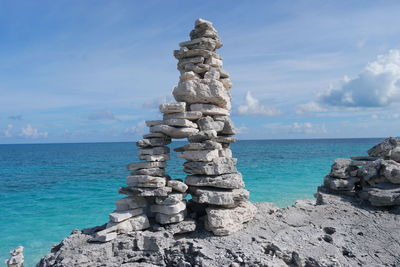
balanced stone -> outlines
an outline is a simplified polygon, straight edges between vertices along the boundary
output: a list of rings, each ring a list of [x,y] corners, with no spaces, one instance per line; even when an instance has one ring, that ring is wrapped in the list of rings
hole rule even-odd
[[[355,177],[348,177],[347,179],[337,178],[327,175],[324,179],[324,185],[328,188],[339,191],[349,191],[353,190],[355,185],[359,180],[359,178]]]
[[[140,156],[141,155],[154,155],[167,154],[171,151],[170,150],[169,148],[164,146],[159,146],[161,147],[144,148],[138,150]]]
[[[384,141],[380,143],[368,150],[368,155],[377,157],[386,156],[388,152],[398,146],[400,146],[400,140],[399,138],[395,138],[391,137],[384,140]]]
[[[185,210],[186,209],[186,205],[185,202],[181,201],[176,204],[168,205],[153,205],[151,206],[151,210],[152,212],[161,213],[169,215],[177,214]]]
[[[206,176],[194,175],[190,175],[186,177],[186,182],[189,186],[208,187],[213,187],[229,189],[239,189],[244,187],[244,184],[242,179],[242,175],[239,173],[233,173],[229,174],[225,174],[218,176]]]
[[[176,204],[182,201],[186,195],[186,194],[183,193],[173,192],[169,194],[165,197],[157,197],[155,198],[155,202],[156,204],[165,205],[171,205]]]
[[[386,179],[392,183],[396,184],[400,184],[400,163],[397,162],[393,160],[387,160],[382,162],[381,173]]]
[[[145,197],[162,196],[167,196],[172,190],[173,189],[169,187],[153,188],[145,188],[127,187],[122,187],[118,190],[121,194],[125,194],[131,196],[141,196]]]
[[[220,81],[223,85],[226,90],[228,90],[232,88],[233,86],[233,85],[230,79],[228,78],[223,78],[221,79],[220,80]]]
[[[229,116],[230,113],[229,112],[227,109],[221,108],[215,105],[211,104],[191,104],[190,106],[190,110],[193,111],[198,111],[205,115],[212,115],[210,116],[216,115],[220,115]]]
[[[219,157],[232,157],[233,154],[232,153],[231,149],[227,148],[223,148],[219,150]]]
[[[367,188],[363,190],[366,192],[368,201],[374,206],[391,206],[400,205],[400,186],[388,183],[382,183],[377,185],[373,188]]]
[[[162,224],[166,224],[177,223],[182,221],[185,219],[186,213],[187,212],[183,211],[177,214],[167,215],[169,214],[158,213],[156,214],[155,219],[158,223]]]
[[[172,126],[183,127],[198,128],[197,124],[192,122],[192,121],[185,119],[167,119],[169,120],[164,120],[164,124],[167,125]]]
[[[181,234],[185,233],[194,232],[196,229],[197,225],[195,220],[191,219],[186,219],[186,220],[165,226],[165,229],[175,235],[176,234]]]
[[[350,172],[357,169],[357,167],[351,165],[351,160],[349,159],[339,158],[335,160],[334,163],[331,168],[331,172],[330,175],[337,178],[345,178],[349,176],[350,176]]]
[[[116,206],[116,211],[123,211],[133,209],[142,208],[147,206],[147,202],[145,198],[141,197],[127,197],[120,199],[115,202]]]
[[[165,176],[165,169],[159,168],[148,168],[146,169],[138,169],[131,172],[132,175],[146,175],[162,177]]]
[[[164,187],[166,184],[166,179],[161,177],[150,176],[142,175],[138,175],[134,176],[129,176],[126,178],[126,182],[128,186],[145,187],[156,188],[160,187]]]
[[[183,193],[187,191],[188,187],[186,184],[181,181],[177,180],[169,180],[167,184],[168,186],[172,188],[173,192],[174,191],[182,192]]]
[[[163,124],[163,121],[161,120],[148,120],[150,121],[145,121],[146,126],[149,127]]]
[[[93,242],[101,242],[103,243],[111,241],[117,238],[117,233],[115,232],[112,232],[108,233],[96,233],[96,235],[88,241]]]
[[[164,162],[139,162],[135,163],[131,163],[127,165],[127,169],[130,171],[134,171],[140,169],[157,168],[164,168],[166,167],[166,163]]]
[[[163,146],[167,145],[171,143],[171,140],[166,138],[150,138],[148,139],[143,139],[136,142],[137,146],[142,147],[150,147]]]
[[[109,214],[110,221],[115,222],[120,222],[128,219],[134,216],[136,216],[144,213],[142,208],[138,208],[136,209],[129,210],[123,211],[116,211]]]
[[[229,173],[233,173],[237,172],[235,165],[236,165],[237,159],[233,158],[216,158],[211,162],[185,162],[184,165],[184,171],[188,173],[196,174],[213,175],[219,175]]]
[[[214,159],[219,157],[219,151],[215,149],[213,150],[203,150],[193,151],[191,150],[185,151],[181,154],[178,156],[185,159],[189,161],[196,161],[209,162],[213,160]]]
[[[197,38],[189,41],[183,42],[182,41],[179,45],[182,47],[186,47],[191,50],[194,49],[201,49],[208,50],[212,51],[221,47],[222,47],[222,43],[218,40],[215,40],[211,38],[207,38],[203,37],[201,38]]]
[[[217,132],[214,130],[211,130],[207,131],[201,131],[196,134],[194,134],[188,137],[189,142],[200,142],[217,138]]]
[[[182,147],[175,148],[174,151],[178,152],[189,151],[194,150],[192,151],[203,150],[212,150],[216,149],[218,150],[222,149],[222,145],[221,144],[214,141],[208,140],[205,141],[200,143],[189,143]]]
[[[193,198],[192,196],[193,201],[200,203],[205,203],[215,205],[230,207],[235,207],[241,202],[249,198],[249,192],[244,189],[240,189],[226,190],[210,188],[200,188],[194,187],[190,189],[193,194]]]
[[[202,117],[202,113],[198,111],[187,111],[187,112],[168,114],[164,114],[163,119],[165,120],[176,119],[180,119],[195,120],[199,119]]]
[[[150,127],[150,131],[153,132],[160,132],[165,134],[171,137],[172,138],[180,139],[181,138],[185,138],[189,136],[198,132],[199,132],[199,130],[195,128],[178,128],[167,125],[158,125]]]
[[[144,140],[145,139],[154,138],[165,138],[169,139],[169,137],[161,133],[150,133],[143,135]]]
[[[220,208],[210,207],[206,209],[207,216],[206,223],[206,227],[210,230],[216,235],[228,235],[238,231],[243,228],[243,223],[247,222],[251,220],[255,217],[257,210],[255,206],[248,201],[240,202],[238,206],[232,209],[226,209]]]
[[[151,162],[155,162],[166,161],[170,159],[169,155],[167,154],[161,154],[159,155],[140,155],[139,158],[141,160],[143,160]]]
[[[400,163],[400,146],[396,147],[389,151],[387,156],[391,159],[395,161]]]
[[[176,113],[185,112],[186,110],[186,103],[184,102],[180,102],[178,103],[172,103],[162,104],[159,106],[160,112],[165,114]]]
[[[196,64],[190,63],[185,65],[184,70],[180,69],[181,73],[183,71],[188,72],[192,71],[197,74],[201,74],[207,72],[210,68],[210,66],[206,64]]]
[[[221,132],[224,128],[224,122],[218,121],[214,121],[212,117],[206,116],[208,117],[204,117],[198,120],[197,122],[201,131],[215,130],[217,132]]]
[[[220,143],[226,143],[228,144],[236,142],[236,138],[232,136],[218,136],[213,139],[213,140]]]

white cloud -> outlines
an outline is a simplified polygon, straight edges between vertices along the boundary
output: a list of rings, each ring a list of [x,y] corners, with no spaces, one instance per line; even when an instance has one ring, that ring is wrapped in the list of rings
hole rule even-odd
[[[34,128],[29,124],[28,123],[25,127],[21,128],[21,133],[19,134],[21,137],[28,138],[44,138],[48,137],[48,132],[39,132],[38,129]]]
[[[13,136],[12,132],[13,126],[12,124],[8,124],[6,128],[3,132],[3,136],[9,138]]]
[[[248,133],[249,129],[248,127],[244,126],[238,126],[240,127],[235,127],[236,132],[237,134],[241,134]]]
[[[333,88],[324,93],[320,97],[320,101],[327,104],[335,106],[356,107],[385,107],[396,102],[400,102],[400,50],[390,50],[389,53],[383,55],[379,55],[375,61],[368,63],[364,70],[355,78],[349,78],[345,77],[338,88]]]
[[[290,124],[274,123],[264,125],[264,127],[268,129],[270,131],[275,134],[283,133],[284,134],[323,134],[327,133],[327,131],[324,124],[320,125],[315,125],[309,122],[299,123],[301,122],[295,122]]]
[[[320,104],[316,102],[313,101],[305,104],[301,104],[296,107],[296,114],[302,115],[308,113],[312,113],[325,112],[328,110]]]
[[[238,107],[237,112],[240,115],[252,115],[273,116],[277,116],[281,114],[281,111],[278,110],[272,107],[268,107],[264,105],[257,99],[252,96],[250,91],[249,90],[246,94],[245,100],[245,104]]]
[[[124,130],[124,134],[131,135],[142,135],[144,133],[146,126],[145,121],[142,121],[138,123],[137,124],[127,128]]]

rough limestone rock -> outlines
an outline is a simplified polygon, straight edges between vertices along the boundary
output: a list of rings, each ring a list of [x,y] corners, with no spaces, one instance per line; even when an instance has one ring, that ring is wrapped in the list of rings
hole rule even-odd
[[[185,119],[167,119],[169,120],[164,120],[164,124],[171,126],[184,127],[194,128],[198,128],[197,124],[192,122],[192,121]]]
[[[400,205],[400,186],[388,183],[381,183],[371,188],[365,188],[364,191],[366,196],[364,197],[374,206],[379,206],[377,207],[388,206],[393,206]]]
[[[136,209],[121,211],[116,211],[114,212],[109,214],[110,220],[110,221],[115,222],[121,222],[135,216],[142,214],[144,212],[142,208],[138,208]]]
[[[140,208],[143,208],[147,206],[147,201],[145,198],[141,197],[126,197],[116,201],[116,211],[122,211]]]
[[[196,231],[179,235],[179,240],[166,230],[157,232],[145,231],[119,235],[113,240],[107,243],[87,243],[88,239],[93,238],[89,232],[94,230],[90,229],[83,232],[77,230],[53,248],[49,254],[40,260],[38,267],[56,266],[61,267],[84,266],[107,266],[111,267],[128,266],[204,266],[210,267],[225,266],[399,266],[400,234],[397,230],[400,213],[397,209],[385,209],[367,206],[356,199],[344,196],[336,196],[319,193],[318,197],[320,204],[316,206],[315,201],[299,201],[295,205],[280,209],[267,202],[256,203],[258,211],[254,219],[245,224],[243,229],[231,235],[216,237],[198,224]]]
[[[165,134],[171,137],[172,138],[178,139],[185,138],[191,135],[195,134],[199,132],[199,130],[195,128],[178,128],[167,125],[156,125],[151,127],[150,126],[150,131],[153,132],[157,132]]]
[[[19,246],[14,249],[15,250],[10,251],[10,258],[5,261],[5,262],[7,265],[7,267],[23,267],[24,265],[24,257],[23,252],[24,248],[23,246]]]
[[[185,102],[189,104],[203,103],[208,104],[213,104],[219,107],[229,110],[231,109],[231,102],[230,104],[231,97],[229,93],[225,90],[224,85],[220,81],[216,80],[188,80],[180,82],[178,86],[174,88],[173,94],[176,100]]]
[[[159,146],[161,147],[144,148],[138,149],[139,155],[162,155],[167,154],[171,151],[170,150],[169,148],[164,146]]]
[[[166,167],[166,163],[164,162],[139,162],[135,163],[132,163],[128,164],[127,169],[130,171],[135,171],[139,169],[159,168],[164,168]]]
[[[176,113],[181,113],[186,111],[186,103],[184,102],[180,102],[178,103],[172,103],[162,104],[159,106],[160,112],[165,114]]]
[[[176,204],[182,201],[186,195],[186,194],[178,192],[173,192],[169,194],[167,195],[169,196],[161,197],[157,197],[155,198],[155,202],[156,204],[167,205],[171,205]]]
[[[136,142],[137,146],[142,147],[150,147],[159,146],[163,146],[167,145],[171,143],[171,140],[166,138],[146,138],[148,139],[143,139]]]
[[[140,196],[144,197],[161,196],[167,196],[172,190],[173,189],[169,187],[153,188],[146,188],[128,187],[122,187],[118,190],[121,194],[125,194],[131,196]]]
[[[164,177],[165,175],[165,169],[159,168],[149,168],[145,169],[138,169],[131,172],[132,175],[147,175],[151,176]]]
[[[352,160],[348,159],[341,158],[334,160],[334,163],[331,168],[331,173],[330,175],[337,178],[346,178],[351,175],[350,174],[351,171],[357,170],[357,167],[351,165]]]
[[[155,219],[158,223],[162,224],[166,224],[177,223],[182,221],[185,219],[186,213],[185,211],[181,211],[180,213],[174,214],[157,213]]]
[[[126,178],[126,182],[128,186],[130,186],[135,187],[133,186],[142,187],[157,188],[161,187],[165,187],[166,183],[166,179],[162,177],[151,176],[143,175],[136,175],[134,176],[129,176]]]
[[[237,158],[223,158],[219,157],[210,162],[185,162],[184,165],[184,171],[188,173],[194,174],[215,175],[219,175],[229,173],[233,173],[237,172],[236,167]]]
[[[176,119],[180,119],[195,120],[199,119],[202,117],[202,113],[198,111],[186,111],[188,112],[176,113],[168,114],[164,114],[163,119],[165,120]]]
[[[194,134],[188,137],[188,141],[191,142],[202,142],[207,140],[216,139],[217,137],[217,132],[214,130],[209,130],[207,131],[201,131],[196,134]]]
[[[231,173],[229,174],[225,174],[218,176],[208,176],[190,175],[186,177],[186,184],[191,185],[189,186],[207,187],[207,186],[220,188],[231,189],[239,189],[244,187],[244,184],[242,179],[242,175],[239,173]]]
[[[207,212],[206,227],[212,231],[216,235],[229,235],[240,230],[244,227],[243,223],[247,222],[254,218],[257,211],[256,207],[248,201],[243,201],[236,207],[232,209],[214,208],[207,208],[206,211]]]
[[[185,192],[187,191],[188,187],[184,182],[177,180],[169,180],[168,182],[168,186],[172,188],[172,190],[184,193]]]
[[[195,187],[191,188],[192,196],[192,200],[198,203],[206,203],[208,204],[229,207],[236,207],[239,203],[248,199],[249,197],[249,193],[247,190],[243,189],[224,190],[215,188],[198,188]]]
[[[219,150],[222,149],[222,145],[221,144],[210,140],[206,140],[206,141],[199,143],[189,143],[182,147],[175,148],[174,151],[178,152],[189,151],[209,150],[213,150],[215,149]]]
[[[355,177],[350,177],[347,179],[336,178],[328,175],[324,178],[324,185],[329,188],[333,190],[342,191],[349,191],[353,190],[355,185],[359,180],[359,178]]]
[[[198,120],[197,122],[201,131],[204,131],[215,130],[217,133],[222,131],[224,128],[224,122],[219,121],[215,121],[209,116],[205,117],[204,117]]]
[[[230,114],[228,110],[223,108],[221,108],[215,105],[209,104],[193,104],[191,105],[190,106],[190,110],[194,111],[198,111],[202,113],[204,115],[212,115],[210,116],[218,115],[229,116]]]
[[[219,157],[219,151],[216,149],[212,150],[199,150],[195,151],[191,150],[185,151],[181,154],[178,156],[185,159],[189,161],[193,161],[198,162],[198,161],[203,162],[210,162],[215,159]]]
[[[393,160],[388,160],[382,162],[381,174],[390,182],[396,184],[400,184],[400,164]]]
[[[185,210],[186,206],[185,202],[178,202],[177,204],[167,205],[152,205],[151,207],[151,211],[153,212],[160,213],[164,214],[169,215],[177,214]]]
[[[394,149],[395,147],[400,146],[400,139],[398,138],[389,137],[382,142],[375,146],[369,150],[368,151],[368,155],[371,156],[379,157],[386,156],[390,150]]]

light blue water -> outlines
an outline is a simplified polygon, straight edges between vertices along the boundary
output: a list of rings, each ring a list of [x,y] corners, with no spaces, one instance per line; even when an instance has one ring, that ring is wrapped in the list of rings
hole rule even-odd
[[[128,174],[125,168],[127,163],[137,161],[135,143],[93,143],[91,144],[51,144],[29,145],[0,145],[0,261],[4,262],[10,249],[22,244],[25,248],[26,266],[34,266],[42,256],[49,252],[51,245],[55,244],[70,233],[73,228],[79,229],[105,223],[114,206],[114,201],[121,197],[117,192],[118,187],[125,185],[125,178]],[[291,205],[296,199],[312,199],[317,186],[321,184],[324,175],[329,171],[332,161],[336,158],[365,154],[368,148],[380,141],[380,139],[331,139],[329,140],[275,140],[240,141],[231,146],[235,156],[239,159],[238,166],[244,177],[247,189],[251,191],[251,200],[256,201],[271,201],[280,206]],[[170,175],[174,178],[183,178],[182,166],[183,160],[173,156],[168,168]],[[180,146],[180,143],[173,143],[172,147]]]

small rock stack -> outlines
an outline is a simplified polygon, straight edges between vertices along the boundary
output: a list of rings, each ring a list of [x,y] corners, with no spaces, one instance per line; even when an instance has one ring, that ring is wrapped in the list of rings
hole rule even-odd
[[[7,264],[7,267],[23,267],[24,265],[24,257],[23,252],[24,248],[23,246],[19,246],[14,249],[15,250],[10,251],[11,257],[4,262]]]
[[[400,139],[391,137],[386,139],[382,142],[368,150],[368,156],[356,156],[349,159],[336,159],[332,166],[331,171],[324,179],[324,186],[320,187],[318,191],[329,192],[339,194],[356,196],[367,201],[374,206],[400,206]]]
[[[228,73],[222,69],[222,58],[215,51],[223,45],[211,22],[199,18],[195,23],[195,29],[190,32],[191,41],[180,43],[180,50],[174,51],[174,55],[178,60],[178,69],[181,73],[179,83],[173,92],[175,100],[186,103],[188,112],[197,112],[202,115],[195,122],[199,131],[191,134],[188,138],[189,144],[175,150],[183,153],[179,156],[187,160],[184,165],[184,171],[190,174],[186,178],[186,182],[192,195],[192,202],[200,205],[193,204],[198,212],[196,216],[200,216],[204,209],[206,216],[204,217],[206,227],[217,235],[226,235],[241,229],[244,222],[251,220],[256,212],[256,208],[248,201],[249,193],[244,187],[242,176],[236,169],[237,159],[233,158],[230,144],[236,141],[234,127],[229,117],[231,106],[231,97],[229,90],[232,86]]]

